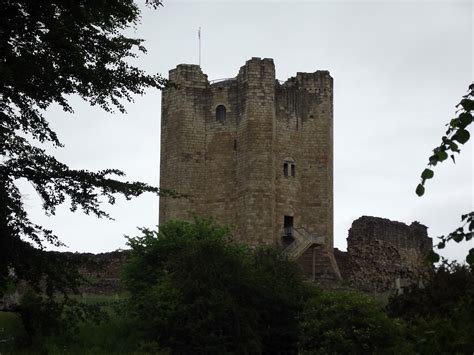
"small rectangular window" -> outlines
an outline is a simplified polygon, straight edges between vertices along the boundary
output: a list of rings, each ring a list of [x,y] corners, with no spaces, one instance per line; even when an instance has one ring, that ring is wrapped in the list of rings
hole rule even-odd
[[[237,151],[237,141],[238,140],[234,139],[234,151]]]
[[[291,164],[291,176],[294,177],[295,177],[296,170],[295,165],[296,164]]]
[[[284,176],[287,177],[288,177],[288,163],[284,163],[283,172]]]

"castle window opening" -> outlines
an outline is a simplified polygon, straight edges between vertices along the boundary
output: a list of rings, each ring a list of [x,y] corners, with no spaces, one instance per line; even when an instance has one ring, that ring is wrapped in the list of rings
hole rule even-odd
[[[284,219],[284,232],[285,236],[290,237],[294,236],[293,235],[293,226],[294,220],[293,216],[286,216],[285,214]]]
[[[283,166],[283,173],[284,177],[288,177],[289,175],[288,163],[285,162]]]
[[[219,121],[220,123],[224,123],[226,119],[226,109],[224,105],[218,105],[216,108],[216,121]]]
[[[236,150],[237,152],[237,141],[238,140],[234,139],[234,148],[233,146],[235,152]]]
[[[291,164],[291,176],[294,177],[295,177],[296,169],[295,164]]]

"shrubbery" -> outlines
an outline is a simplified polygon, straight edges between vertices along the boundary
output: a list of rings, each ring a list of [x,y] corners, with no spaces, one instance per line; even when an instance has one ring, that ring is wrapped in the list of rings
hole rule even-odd
[[[300,352],[306,354],[370,354],[393,350],[398,347],[402,339],[403,326],[396,320],[390,319],[384,311],[382,306],[366,296],[352,292],[315,290],[310,300],[306,303],[304,311],[301,316],[301,329]]]
[[[130,294],[130,313],[137,321],[137,326],[147,344],[155,344],[179,353],[228,353],[297,352],[298,330],[297,317],[306,295],[306,288],[297,266],[283,257],[279,251],[268,248],[253,249],[226,241],[229,230],[205,220],[196,219],[195,223],[173,221],[161,226],[159,232],[143,230],[144,236],[128,240],[132,250],[131,260],[125,272],[125,281]]]
[[[283,256],[279,250],[268,248],[252,248],[229,241],[229,230],[206,220],[197,219],[194,223],[174,221],[162,225],[157,232],[144,229],[142,236],[130,239],[131,257],[124,271],[124,280],[129,293],[120,305],[112,306],[112,299],[101,306],[108,318],[98,317],[95,324],[89,321],[101,313],[89,313],[98,303],[86,305],[69,299],[59,303],[37,294],[27,294],[23,301],[21,313],[24,328],[30,336],[30,347],[49,353],[202,353],[366,354],[379,353],[398,354],[471,353],[474,348],[474,271],[466,266],[443,264],[433,273],[432,278],[423,288],[411,287],[401,295],[393,296],[386,307],[369,296],[354,292],[322,290],[303,280],[297,265]],[[12,340],[0,344],[0,352],[13,347]],[[2,339],[9,339],[8,334],[0,332]],[[17,334],[24,334],[16,327]]]
[[[473,269],[466,265],[445,262],[437,268],[429,282],[423,288],[415,287],[409,288],[401,295],[392,297],[387,307],[388,312],[390,316],[405,319],[407,330],[407,341],[413,344],[414,350],[418,353],[472,353],[474,349],[474,278]]]

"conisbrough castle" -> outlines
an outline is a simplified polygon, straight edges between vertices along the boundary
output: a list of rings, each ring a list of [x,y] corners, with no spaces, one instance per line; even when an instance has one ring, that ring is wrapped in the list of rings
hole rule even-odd
[[[317,71],[313,73],[298,73],[284,82],[276,80],[273,59],[252,58],[245,63],[234,78],[210,81],[198,65],[181,64],[169,72],[169,79],[174,85],[163,91],[162,108],[160,187],[189,195],[190,199],[160,198],[160,223],[173,219],[191,220],[193,214],[214,217],[218,222],[234,226],[234,239],[253,245],[279,245],[299,263],[309,278],[336,280],[342,278],[333,253],[333,80],[328,71]]]
[[[179,65],[170,72],[169,78],[177,87],[164,90],[162,98],[161,161],[161,187],[189,194],[191,199],[160,198],[160,224],[171,219],[191,219],[191,213],[206,216],[212,215],[220,222],[235,226],[235,238],[250,244],[273,244],[285,246],[292,244],[298,257],[311,261],[306,267],[312,274],[313,264],[319,266],[315,273],[323,272],[334,277],[340,277],[332,252],[333,244],[333,81],[327,70],[313,73],[299,73],[282,84],[276,80],[273,59],[252,58],[242,67],[235,78],[211,83],[198,65]]]
[[[193,213],[206,217],[214,217],[218,222],[234,226],[234,239],[252,245],[275,245],[281,247],[287,255],[297,261],[308,278],[329,285],[340,285],[341,277],[350,287],[373,292],[381,292],[419,281],[429,270],[425,263],[425,255],[432,247],[432,240],[428,236],[426,227],[417,222],[408,225],[382,218],[364,216],[354,221],[349,232],[347,253],[333,248],[333,80],[328,71],[317,71],[313,73],[299,73],[284,82],[276,80],[273,59],[252,58],[243,66],[235,78],[210,82],[198,65],[179,65],[170,72],[169,79],[174,84],[164,91],[162,96],[161,165],[160,187],[190,195],[189,199],[160,198],[160,224],[172,219],[193,220]],[[120,270],[129,255],[127,251],[95,255],[89,254],[67,254],[84,264],[82,274],[94,283],[82,288],[80,292],[110,294],[122,292],[119,280]],[[11,296],[0,300],[0,311],[19,299],[18,290]],[[101,267],[86,267],[90,262]]]

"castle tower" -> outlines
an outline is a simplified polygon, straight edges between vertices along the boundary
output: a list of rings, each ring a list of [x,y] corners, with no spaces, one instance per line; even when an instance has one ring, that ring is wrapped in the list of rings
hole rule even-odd
[[[163,91],[162,110],[160,187],[191,195],[191,199],[160,198],[160,223],[173,219],[191,220],[193,213],[203,216],[214,216],[218,222],[234,226],[234,238],[252,245],[270,244],[280,245],[301,264],[306,274],[313,279],[340,278],[333,254],[333,94],[332,79],[326,70],[313,73],[300,73],[281,84],[275,78],[275,67],[272,59],[252,58],[242,67],[235,78],[210,83],[198,65],[180,65],[170,71],[169,79],[177,85]]]

